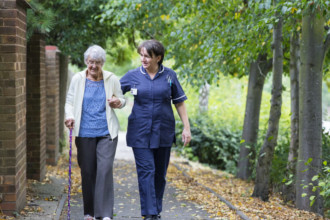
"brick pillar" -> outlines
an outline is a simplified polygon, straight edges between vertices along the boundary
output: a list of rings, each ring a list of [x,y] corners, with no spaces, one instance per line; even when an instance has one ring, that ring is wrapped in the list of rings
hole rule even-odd
[[[26,205],[26,122],[25,118],[26,114],[26,10],[30,7],[25,0],[1,0],[0,3],[0,209],[4,213],[10,215],[21,210]]]
[[[64,136],[65,129],[64,131],[64,109],[66,98],[67,87],[68,73],[68,57],[62,54],[60,54],[60,110],[59,108],[60,113],[59,128],[60,139],[64,140],[62,139],[66,138]]]
[[[59,102],[60,92],[59,94],[60,76],[59,71],[60,65],[59,54],[60,52],[56,46],[46,46],[46,86],[47,84],[46,91],[46,106],[47,104],[46,113],[47,122],[46,129],[46,143],[47,147],[46,154],[47,156],[46,163],[52,165],[56,165],[58,160],[59,152]]]
[[[27,136],[27,178],[40,181],[45,177],[46,169],[46,78],[45,55],[45,42],[43,34],[35,33],[33,35],[27,44],[27,80],[26,85],[27,89],[27,113],[26,120],[27,130],[26,128]]]

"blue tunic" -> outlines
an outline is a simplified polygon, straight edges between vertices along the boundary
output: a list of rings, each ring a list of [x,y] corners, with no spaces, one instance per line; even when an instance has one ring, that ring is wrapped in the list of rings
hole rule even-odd
[[[175,144],[175,121],[171,103],[176,104],[185,101],[187,98],[180,84],[174,71],[166,67],[160,66],[159,71],[152,80],[145,70],[142,66],[140,67],[129,71],[120,80],[122,90],[124,94],[129,91],[134,95],[134,105],[131,113],[128,119],[128,124],[126,140],[127,140],[127,146],[139,148],[148,148],[171,147],[174,142]]]

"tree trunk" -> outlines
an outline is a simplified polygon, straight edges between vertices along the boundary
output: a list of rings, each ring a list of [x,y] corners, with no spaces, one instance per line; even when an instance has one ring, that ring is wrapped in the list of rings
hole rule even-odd
[[[282,84],[283,62],[282,34],[282,19],[280,18],[278,22],[275,26],[273,33],[273,42],[274,46],[273,53],[273,84],[272,93],[270,114],[267,133],[265,138],[264,143],[259,153],[257,164],[256,173],[256,177],[254,191],[252,195],[254,197],[258,197],[265,201],[267,201],[269,197],[269,186],[271,165],[273,157],[275,147],[277,143],[278,130],[279,124],[279,120],[281,115],[282,95]]]
[[[295,173],[296,163],[298,155],[299,141],[299,84],[299,67],[300,63],[299,62],[300,58],[299,49],[299,36],[298,32],[294,32],[291,37],[290,42],[290,74],[291,96],[291,136],[290,149],[288,159],[289,165],[289,169],[294,175]]]
[[[239,158],[238,167],[237,177],[242,179],[246,179],[250,178],[252,171],[253,165],[254,164],[250,162],[253,161],[255,156],[255,146],[257,141],[259,126],[259,121],[262,93],[265,79],[272,65],[272,61],[267,59],[267,54],[260,54],[255,62],[251,63],[250,69],[248,89],[243,129],[242,138],[242,144],[240,150],[240,154]]]
[[[299,147],[297,167],[296,192],[296,204],[297,208],[323,214],[322,199],[319,194],[319,190],[313,191],[313,187],[308,184],[318,185],[318,180],[312,181],[312,178],[320,173],[321,170],[322,140],[322,68],[325,48],[323,43],[324,27],[324,18],[322,13],[314,9],[304,14],[302,21],[301,52],[301,60],[299,84],[299,95],[300,99],[299,104]],[[315,196],[314,204],[311,207],[311,196]]]
[[[210,86],[206,81],[205,84],[201,86],[200,90],[199,91],[199,109],[200,113],[206,113],[208,111],[208,107],[209,93]]]
[[[290,82],[291,92],[290,90],[291,96],[291,137],[287,169],[292,176],[293,179],[296,175],[296,167],[298,155],[299,141],[299,67],[300,63],[299,58],[300,54],[299,53],[299,32],[294,31],[290,39]],[[295,201],[295,191],[294,182],[289,185],[285,185],[283,195],[286,201]]]

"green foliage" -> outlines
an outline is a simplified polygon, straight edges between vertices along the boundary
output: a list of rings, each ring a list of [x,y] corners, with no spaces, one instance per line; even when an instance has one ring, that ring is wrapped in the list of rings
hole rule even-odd
[[[76,73],[81,71],[85,68],[80,68],[76,65],[74,65],[70,63],[69,64],[69,69],[71,72]]]
[[[251,13],[252,9],[239,1],[227,2],[229,1],[179,1],[151,0],[144,1],[138,0],[125,0],[121,1],[111,0],[106,3],[100,5],[99,7],[102,13],[94,17],[105,25],[118,26],[120,32],[126,36],[130,42],[136,46],[136,35],[139,34],[141,38],[154,38],[162,40],[168,50],[167,58],[173,58],[175,62],[174,68],[179,72],[181,77],[191,84],[199,86],[206,81],[210,83],[215,82],[219,82],[219,76],[221,72],[241,77],[248,72],[248,66],[251,60],[257,56],[256,51],[265,51],[265,42],[270,46],[270,31],[262,22],[257,24],[264,13],[260,12],[258,17]]]
[[[84,67],[83,54],[88,47],[93,44],[97,44],[105,48],[106,44],[108,38],[112,37],[116,38],[118,36],[117,27],[102,24],[95,16],[101,13],[99,5],[108,1],[104,0],[57,0],[55,1],[42,1],[43,7],[52,9],[56,15],[56,23],[48,35],[46,40],[47,44],[58,46],[63,54],[70,56],[72,64],[76,64],[80,67]]]
[[[120,131],[127,131],[127,119],[130,113],[130,112],[127,111],[127,108],[124,107],[123,109],[119,109],[117,110],[116,108],[115,112],[119,121]]]
[[[276,184],[280,183],[284,179],[290,174],[286,174],[287,160],[289,151],[290,143],[290,134],[289,130],[287,131],[279,133],[278,144],[275,149],[274,157],[272,163],[272,182]],[[322,135],[322,160],[326,161],[330,161],[330,134],[328,133],[323,132]],[[306,166],[310,165],[310,163],[314,160],[310,157],[305,163]]]
[[[320,195],[323,197],[324,203],[325,217],[329,218],[330,216],[330,167],[326,161],[323,162],[322,174],[318,185],[320,188]]]
[[[322,90],[322,117],[323,121],[330,121],[330,112],[328,110],[330,107],[330,85],[329,83],[329,88],[327,87],[326,82],[327,81],[323,81]],[[327,80],[328,80],[330,84],[330,73],[329,71],[328,76],[329,76]],[[329,64],[330,66],[330,63]]]
[[[242,129],[243,122],[244,118],[246,97],[248,81],[247,77],[242,77],[241,79],[233,78],[230,76],[222,76],[219,82],[219,86],[210,86],[209,107],[206,117],[200,114],[198,108],[199,106],[198,93],[194,88],[189,85],[185,84],[184,89],[188,97],[186,104],[189,117],[195,121],[198,121],[197,126],[209,126],[209,129],[215,129],[214,133],[219,132],[219,135],[223,136],[222,130],[235,134]],[[282,116],[280,122],[280,127],[279,131],[278,144],[275,149],[275,155],[272,163],[273,165],[271,177],[271,181],[275,184],[280,183],[285,172],[290,139],[290,95],[289,91],[284,91],[283,95]],[[260,128],[257,148],[257,152],[263,144],[264,137],[267,130],[267,126],[270,107],[271,77],[270,75],[266,82],[262,100],[260,119]],[[190,147],[182,148],[178,147],[178,150],[187,157],[191,159],[198,160],[197,155],[191,143]],[[200,131],[192,126],[191,124],[192,130],[196,131],[198,136],[204,135],[203,132],[212,133],[211,131]],[[214,146],[222,146],[222,145],[213,140],[209,139],[207,141],[214,144]],[[284,85],[288,84],[290,80],[288,77],[284,77]],[[178,137],[179,140],[181,129],[177,127]],[[207,122],[199,122],[199,118],[203,118]],[[236,144],[240,147],[240,138]],[[236,170],[231,169],[231,173]],[[235,159],[238,155],[233,156]],[[180,140],[177,144],[181,144]],[[234,159],[233,163],[236,163]]]
[[[209,110],[205,115],[199,113],[199,105],[198,92],[188,84],[184,84],[184,90],[188,97],[186,104],[189,117],[191,121],[192,141],[188,147],[183,147],[181,141],[182,124],[178,122],[176,128],[177,134],[177,150],[186,157],[193,160],[198,160],[204,163],[207,163],[215,167],[226,170],[232,173],[236,173],[236,168],[241,138],[241,131],[244,118],[244,114],[246,94],[247,79],[244,77],[240,79],[229,77],[221,77],[219,87],[211,85],[209,99]]]
[[[139,56],[135,48],[131,47],[124,39],[120,41],[114,41],[110,39],[108,39],[107,47],[106,49],[107,53],[106,62],[104,66],[103,65],[103,69],[110,71],[114,73],[119,77],[124,75],[128,70],[133,69],[139,66],[140,64]],[[112,45],[117,45],[115,46]]]
[[[287,171],[288,159],[289,150],[290,146],[290,131],[284,131],[284,132],[279,133],[276,148],[275,146],[274,156],[272,160],[272,164],[270,178],[270,182],[271,182],[273,186],[280,186],[283,179],[290,175]]]
[[[285,21],[283,34],[285,50],[285,56],[288,57],[288,40],[293,30],[300,31],[300,25],[297,21],[301,18],[304,7],[310,2],[286,1],[277,1],[277,7],[272,6],[272,1],[267,0],[259,1],[218,1],[202,0],[184,1],[164,0],[125,0],[121,1],[112,0],[108,1],[99,1],[98,8],[94,10],[92,18],[105,27],[112,27],[111,37],[111,45],[118,48],[117,58],[121,59],[120,45],[116,44],[116,40],[127,39],[131,45],[137,46],[137,38],[147,39],[154,38],[162,41],[167,49],[167,59],[175,60],[174,68],[186,82],[198,87],[206,82],[210,83],[219,84],[220,74],[230,74],[237,77],[241,77],[249,73],[249,64],[261,53],[271,55],[271,43],[273,26],[277,21],[279,15],[283,16]],[[328,1],[318,1],[317,6],[324,8],[328,5]],[[288,72],[289,62],[284,58],[284,69]]]
[[[121,1],[113,0],[58,0],[54,1],[41,1],[44,8],[54,11],[56,15],[56,24],[48,36],[47,43],[57,45],[64,54],[70,55],[73,63],[83,66],[82,54],[89,45],[96,44],[104,47],[109,43],[112,50],[109,50],[110,55],[117,58],[115,62],[119,64],[128,59],[126,50],[118,41],[128,40],[129,44],[136,47],[136,39],[156,38],[163,41],[168,50],[167,58],[175,58],[175,68],[185,80],[193,85],[200,86],[204,81],[218,83],[220,74],[229,74],[240,77],[248,73],[250,62],[255,60],[259,53],[266,53],[271,54],[271,48],[272,28],[277,18],[276,13],[280,13],[286,20],[284,31],[284,42],[288,42],[289,33],[296,29],[299,31],[299,22],[295,21],[301,18],[304,9],[312,4],[314,8],[321,8],[328,15],[329,1],[324,0],[314,1],[278,1],[277,7],[273,7],[270,0],[258,1],[225,1],[195,0],[191,1],[157,0],[125,0]],[[286,68],[290,64],[284,60]],[[48,12],[40,9],[38,13]],[[35,19],[31,24],[38,24]]]
[[[330,168],[328,162],[330,159],[330,134],[323,131],[322,136],[322,169],[320,173],[312,178],[311,182],[303,184],[302,187],[306,188],[311,186],[313,192],[319,189],[320,194],[323,198],[324,204],[324,212],[326,217],[330,217]],[[286,185],[290,185],[295,184],[295,180],[293,174],[287,173],[286,166],[287,156],[290,143],[288,142],[286,147],[284,142],[283,145],[284,147],[276,148],[275,154],[273,162],[271,179],[274,185],[279,185],[282,177],[282,182]],[[304,164],[310,167],[303,171],[305,172],[312,168],[310,164],[313,160],[313,158],[309,158]],[[311,207],[315,201],[315,196],[311,195],[309,198]],[[305,192],[300,196],[304,197],[308,196]],[[283,158],[284,163],[280,161]],[[289,138],[289,134],[287,134],[287,138]],[[282,164],[279,166],[275,164]],[[281,141],[278,142],[281,143]]]
[[[49,33],[54,26],[55,24],[55,15],[52,9],[46,8],[36,0],[33,0],[29,1],[30,6],[31,4],[32,9],[28,9],[27,12],[27,28],[26,37],[28,42],[34,32],[42,33],[45,34]]]
[[[293,177],[291,172],[287,170],[288,156],[290,144],[290,130],[286,128],[287,122],[290,118],[289,114],[283,115],[280,121],[280,127],[277,139],[277,144],[275,147],[274,154],[272,160],[272,164],[270,172],[270,186],[276,189],[283,183],[287,183],[289,181],[293,182]],[[263,145],[267,130],[266,126],[259,130],[259,133],[256,148],[256,154],[259,155],[259,152]],[[251,179],[255,179],[256,175],[256,169],[253,169],[252,176],[251,174]],[[253,164],[257,164],[257,157],[250,161]],[[266,115],[266,112],[260,112]],[[285,105],[282,105],[282,108],[285,107]],[[290,103],[283,103],[287,105]],[[266,108],[263,105],[262,108]],[[262,119],[262,114],[261,117]]]
[[[313,190],[319,190],[324,202],[324,208],[326,217],[330,217],[330,167],[328,163],[329,163],[330,159],[330,133],[327,133],[323,132],[322,137],[322,157],[323,161],[322,165],[322,169],[321,173],[317,175],[312,178],[312,183],[308,183],[313,187]],[[315,198],[310,198],[311,202],[311,205],[313,205]],[[316,180],[318,180],[318,184],[313,183]]]
[[[178,70],[187,81],[193,85],[199,86],[206,81],[210,84],[219,84],[219,78],[221,73],[234,75],[240,77],[248,73],[248,64],[256,55],[257,48],[263,41],[259,38],[268,36],[261,33],[260,37],[250,36],[254,21],[250,15],[246,12],[247,8],[241,1],[193,1],[193,7],[189,7],[188,13],[184,8],[187,7],[188,2],[185,2],[180,5],[179,15],[183,17],[189,17],[190,19],[175,25],[178,27],[171,31],[170,38],[172,43],[170,46],[172,55],[176,61],[174,68]],[[246,48],[252,45],[248,42],[253,39],[254,43],[254,48]],[[189,56],[186,55],[188,51]]]
[[[59,152],[62,153],[63,153],[63,151],[67,145],[67,137],[68,139],[67,135],[68,136],[66,132],[64,132],[64,136],[63,139],[59,139]],[[66,128],[65,131],[67,131]]]
[[[136,63],[131,62],[138,39],[156,38],[163,42],[167,50],[167,60],[171,59],[174,63],[173,67],[178,73],[181,80],[193,86],[186,90],[189,97],[187,106],[191,120],[197,127],[191,127],[196,136],[189,148],[178,148],[191,158],[196,159],[196,155],[201,155],[203,161],[212,161],[220,167],[234,172],[233,166],[237,159],[237,150],[240,140],[236,142],[236,137],[243,124],[247,84],[247,77],[250,64],[260,53],[271,54],[271,43],[273,26],[277,21],[279,15],[283,16],[285,21],[283,29],[284,61],[284,70],[288,72],[289,45],[288,40],[292,31],[300,32],[301,16],[309,10],[322,10],[326,18],[326,27],[330,27],[329,12],[330,4],[328,0],[305,0],[301,1],[289,0],[279,0],[276,7],[272,6],[272,1],[268,0],[248,1],[232,1],[192,0],[188,1],[160,0],[57,0],[53,1],[42,1],[42,7],[53,11],[56,15],[56,23],[53,27],[50,22],[41,21],[52,13],[40,8],[29,16],[32,20],[27,23],[36,26],[28,30],[40,29],[49,32],[46,43],[57,45],[64,54],[70,55],[72,62],[83,68],[83,53],[90,44],[98,44],[107,49],[108,59],[104,69],[114,72],[119,75],[124,74],[127,70],[135,67]],[[289,91],[285,90],[283,94],[283,101],[279,135],[272,168],[271,180],[274,184],[280,182],[285,172],[289,139],[290,118]],[[267,80],[263,97],[260,118],[260,129],[258,147],[262,143],[268,122],[270,105],[270,94],[271,82]],[[206,81],[219,88],[210,90],[209,110],[206,116],[200,116],[198,110],[198,95],[196,91]],[[243,83],[239,83],[232,78],[227,80],[223,78],[223,74],[241,78]],[[328,61],[330,57],[329,52],[325,61],[325,72],[329,73],[329,66]],[[323,149],[323,155],[330,155],[329,151]],[[119,116],[121,121],[126,117],[125,113]],[[235,87],[230,82],[236,82]],[[118,114],[124,113],[120,109]],[[197,145],[194,150],[193,143]],[[288,84],[283,86],[289,88]]]
[[[225,170],[231,173],[235,173],[238,159],[241,133],[239,130],[235,131],[231,131],[228,129],[222,127],[216,122],[206,116],[202,116],[197,118],[190,118],[192,138],[190,145],[186,147],[183,147],[181,142],[177,140],[177,147],[176,150],[189,158],[189,159],[196,160],[198,159],[199,162],[206,163],[219,169]],[[177,139],[180,140],[181,136],[182,126],[181,122],[177,122]]]
[[[127,131],[128,118],[131,113],[134,100],[132,99],[134,99],[132,95],[125,95],[126,101],[126,106],[124,108],[120,109],[115,109],[115,112],[118,118],[120,126],[120,130],[123,131]]]
[[[211,118],[219,123],[219,125],[228,127],[231,130],[235,130],[242,129],[243,122],[247,89],[247,76],[240,79],[235,78],[222,76],[219,82],[219,86],[215,86],[211,85],[210,88],[208,110],[207,114],[209,118]],[[188,97],[186,104],[188,111],[189,117],[193,117],[197,118],[200,114],[199,109],[199,94],[194,87],[186,83],[184,85],[184,90]]]
[[[313,192],[319,191],[319,193],[323,198],[324,204],[324,212],[326,217],[330,217],[330,168],[327,161],[325,159],[322,164],[322,169],[320,173],[319,174],[312,177],[311,182],[304,184],[302,184],[302,187],[305,188],[311,187]],[[310,195],[309,199],[310,201],[310,206],[314,206],[313,205],[316,200],[316,198],[314,195]],[[305,192],[300,197],[304,197],[308,196]],[[330,136],[326,137],[330,139]],[[309,168],[312,169],[312,168],[313,167]]]
[[[105,2],[99,6],[102,11],[102,13],[96,18],[100,19],[101,23],[109,25],[122,27],[121,31],[126,34],[131,43],[135,44],[135,32],[139,32],[142,38],[159,38],[165,32],[170,28],[170,23],[169,13],[175,5],[175,1],[155,0],[148,0],[144,1],[138,0],[125,0],[119,1],[115,0],[111,0]]]
[[[326,161],[330,162],[330,132],[326,133],[324,129],[322,135],[322,158],[325,162]]]
[[[222,77],[220,81],[220,87],[211,86],[209,100],[209,109],[207,115],[201,115],[198,110],[199,106],[198,93],[194,88],[187,84],[185,84],[184,89],[188,97],[186,104],[191,123],[192,137],[193,139],[189,147],[183,147],[180,142],[181,138],[182,127],[181,123],[177,123],[177,142],[178,146],[176,149],[189,159],[196,160],[206,163],[218,168],[227,170],[228,172],[235,173],[240,143],[240,135],[243,120],[246,90],[247,79],[231,79],[231,77]]]

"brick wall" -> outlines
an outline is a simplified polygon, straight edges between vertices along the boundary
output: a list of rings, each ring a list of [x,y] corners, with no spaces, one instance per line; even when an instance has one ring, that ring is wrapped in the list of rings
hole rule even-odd
[[[27,74],[26,78],[27,104],[27,111],[26,120],[27,130],[26,128],[27,136],[27,178],[40,181],[45,177],[46,169],[46,78],[45,55],[45,46],[44,35],[35,32],[27,44]]]
[[[23,208],[26,202],[26,122],[25,118],[26,112],[26,43],[25,35],[26,31],[26,9],[30,6],[23,0],[1,0],[0,3],[0,209],[6,214],[10,214]]]
[[[59,71],[60,66],[59,55],[59,49],[55,46],[46,46],[46,91],[46,116],[47,120],[46,124],[46,139],[47,151],[46,149],[47,158],[46,163],[52,165],[56,165],[58,160],[59,152],[59,91],[60,78]]]

